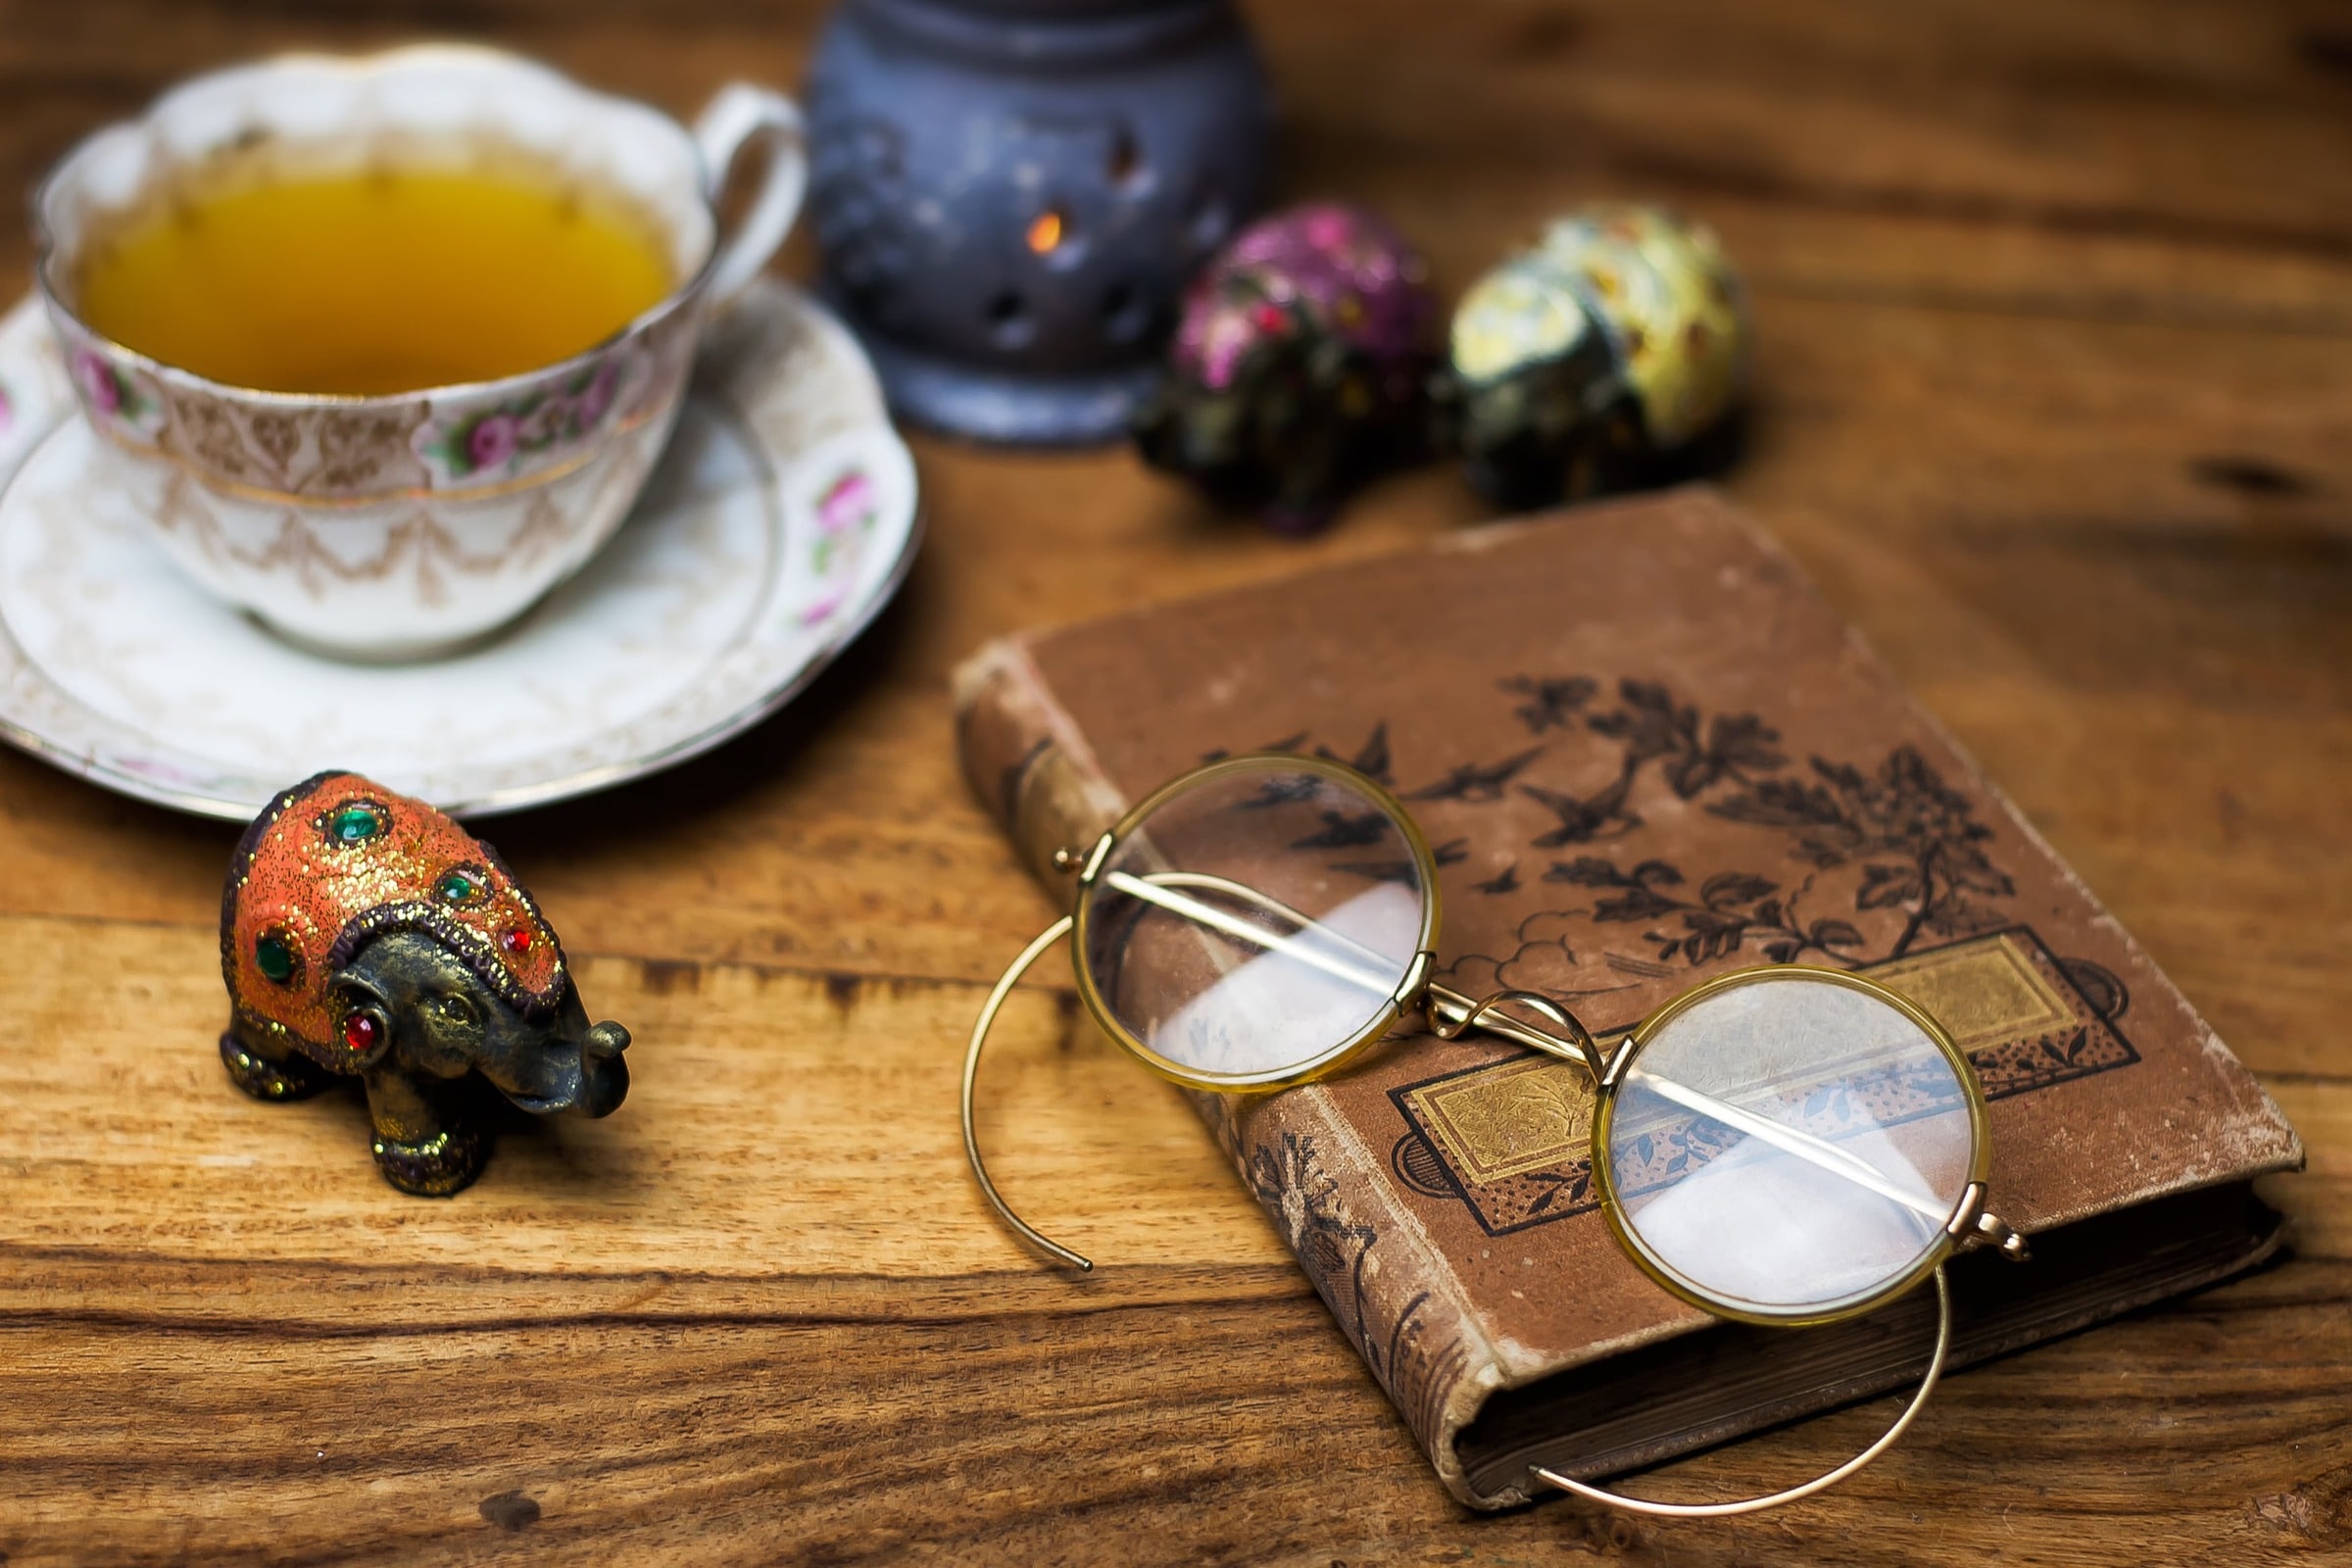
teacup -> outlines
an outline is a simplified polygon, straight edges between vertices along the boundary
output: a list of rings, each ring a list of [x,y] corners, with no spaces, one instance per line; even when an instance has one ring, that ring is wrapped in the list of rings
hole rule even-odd
[[[537,64],[488,49],[435,44],[353,59],[297,55],[201,76],[163,96],[139,119],[99,131],[63,159],[34,198],[39,283],[89,423],[138,474],[166,548],[199,581],[290,638],[350,659],[415,659],[475,639],[518,615],[597,552],[624,518],[673,425],[704,324],[756,278],[792,225],[807,178],[801,119],[788,98],[742,84],[725,87],[688,129],[651,108],[591,91]],[[576,356],[515,375],[377,396],[306,395],[227,385],[108,340],[77,314],[75,289],[83,249],[215,159],[297,158],[307,172],[341,159],[357,170],[423,148],[463,148],[471,137],[516,149],[628,201],[668,254],[671,292],[612,336]],[[763,146],[765,172],[733,232],[722,237],[716,200],[739,154]]]

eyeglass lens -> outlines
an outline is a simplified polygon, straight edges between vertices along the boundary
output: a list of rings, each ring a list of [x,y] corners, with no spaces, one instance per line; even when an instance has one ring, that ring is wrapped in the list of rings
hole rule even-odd
[[[1760,1315],[1823,1315],[1864,1301],[1895,1285],[1936,1250],[1972,1177],[1976,1145],[1968,1086],[1938,1045],[1903,1011],[1869,994],[1791,972],[1758,971],[1757,980],[1705,996],[1665,1020],[1628,1065],[1610,1117],[1606,1153],[1621,1218],[1641,1250],[1698,1294]]]
[[[1179,1069],[1213,1075],[1274,1074],[1310,1065],[1358,1038],[1388,1008],[1422,943],[1429,898],[1408,831],[1383,803],[1333,776],[1271,760],[1204,776],[1166,798],[1118,842],[1084,897],[1081,962],[1105,1008],[1135,1038]]]

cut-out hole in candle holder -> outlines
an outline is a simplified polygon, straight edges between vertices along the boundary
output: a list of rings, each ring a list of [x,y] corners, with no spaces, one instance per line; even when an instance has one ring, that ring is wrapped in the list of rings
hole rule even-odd
[[[1121,282],[1111,286],[1102,297],[1102,314],[1105,335],[1115,343],[1130,343],[1144,337],[1152,322],[1151,309],[1141,294],[1132,284]]]
[[[988,306],[987,315],[992,339],[1002,348],[1019,348],[1029,343],[1034,337],[1035,323],[1023,296],[1016,291],[1005,290],[993,297]]]
[[[1114,135],[1106,163],[1105,172],[1110,182],[1115,188],[1132,193],[1148,187],[1152,182],[1151,172],[1143,159],[1141,150],[1132,133],[1123,128]]]

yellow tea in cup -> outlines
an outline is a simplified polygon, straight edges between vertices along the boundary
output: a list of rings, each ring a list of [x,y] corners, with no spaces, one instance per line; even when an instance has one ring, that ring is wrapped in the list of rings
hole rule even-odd
[[[460,168],[370,167],[341,172],[213,179],[165,195],[86,249],[74,280],[76,314],[96,330],[132,351],[230,386],[298,394],[374,396],[503,377],[556,364],[606,340],[670,293],[679,281],[652,221],[618,197],[519,169],[471,165]]]

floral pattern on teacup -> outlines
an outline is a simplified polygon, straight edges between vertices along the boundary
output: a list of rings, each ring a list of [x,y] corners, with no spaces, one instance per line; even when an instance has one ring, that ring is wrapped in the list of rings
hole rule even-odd
[[[165,423],[161,396],[151,387],[142,385],[142,378],[89,345],[76,346],[69,356],[69,371],[88,415],[101,428],[150,441]]]
[[[625,352],[611,354],[560,380],[545,383],[498,403],[466,405],[444,413],[439,408],[412,436],[414,454],[426,466],[435,488],[512,477],[560,460],[593,437],[620,411],[632,406],[645,378],[644,356]]]

